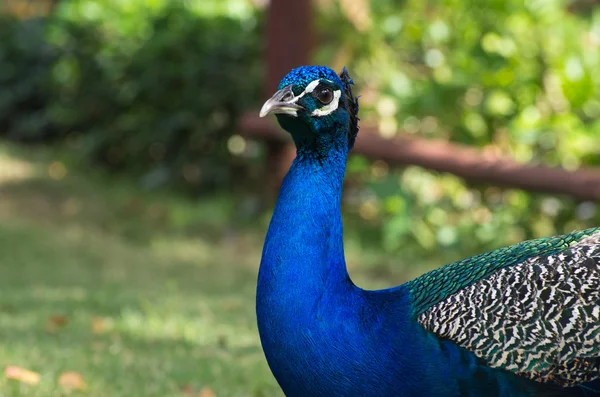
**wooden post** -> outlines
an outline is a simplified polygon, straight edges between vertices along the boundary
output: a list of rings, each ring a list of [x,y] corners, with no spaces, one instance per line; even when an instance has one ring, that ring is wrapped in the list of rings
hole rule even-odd
[[[275,91],[281,79],[294,67],[310,64],[313,40],[312,32],[313,18],[311,0],[271,0],[267,18],[267,71],[265,93],[265,99],[270,97]],[[267,171],[270,192],[276,192],[295,155],[295,148],[288,143],[269,141],[267,145]]]

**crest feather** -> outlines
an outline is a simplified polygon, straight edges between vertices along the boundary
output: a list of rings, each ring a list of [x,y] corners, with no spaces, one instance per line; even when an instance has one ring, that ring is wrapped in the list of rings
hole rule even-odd
[[[358,121],[359,121],[358,114],[359,109],[358,98],[353,96],[352,89],[351,87],[354,83],[348,72],[347,68],[345,66],[339,76],[339,77],[342,82],[344,89],[345,102],[346,108],[350,117],[349,126],[348,138],[349,150],[354,146],[355,140],[359,130]]]

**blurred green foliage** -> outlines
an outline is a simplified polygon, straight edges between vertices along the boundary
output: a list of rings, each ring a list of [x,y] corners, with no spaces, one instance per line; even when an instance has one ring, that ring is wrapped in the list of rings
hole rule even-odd
[[[190,189],[207,189],[231,184],[236,174],[242,175],[240,162],[231,156],[227,145],[237,114],[256,100],[261,81],[257,16],[249,7],[243,19],[223,15],[217,2],[206,2],[203,7],[195,8],[182,1],[156,1],[134,0],[125,2],[85,0],[75,2],[61,1],[54,13],[47,18],[22,21],[10,16],[3,16],[0,22],[0,78],[3,89],[0,93],[0,134],[22,141],[45,141],[55,138],[64,138],[86,159],[92,159],[114,170],[127,171],[143,176],[142,182],[150,187],[168,184],[183,184]]]
[[[6,16],[0,16],[0,87],[0,135],[6,135],[11,138],[25,140],[33,137],[52,133],[47,108],[50,102],[50,96],[47,88],[47,78],[49,69],[52,64],[54,55],[52,46],[43,38],[45,26],[42,20],[30,20],[22,21]]]
[[[260,148],[231,133],[237,116],[245,107],[258,107],[261,82],[261,30],[264,25],[261,1],[235,0],[170,1],[166,0],[63,0],[48,19],[19,20],[4,16],[0,24],[0,85],[0,134],[19,140],[64,139],[82,159],[90,159],[113,170],[135,174],[145,186],[178,185],[194,191],[243,185],[251,168],[249,159],[260,159]],[[600,8],[578,8],[578,0],[447,0],[439,1],[395,0],[314,1],[317,32],[315,63],[350,68],[361,97],[361,119],[377,123],[383,135],[391,137],[400,132],[478,147],[490,156],[509,155],[518,161],[572,169],[600,165],[600,76],[595,71],[600,70]],[[360,221],[363,237],[351,240],[357,249],[371,241],[391,252],[422,255],[440,246],[458,256],[539,236],[559,233],[600,223],[597,204],[467,183],[458,178],[413,167],[397,170],[382,162],[353,157],[349,164],[347,203],[354,213],[347,222]]]
[[[553,0],[447,0],[441,1],[341,0],[337,2],[318,2],[320,35],[317,62],[337,66],[348,65],[358,83],[361,96],[361,119],[376,121],[383,135],[392,136],[400,131],[422,137],[442,139],[477,147],[490,155],[508,155],[521,162],[560,166],[572,170],[582,166],[600,166],[600,38],[600,8],[591,9],[578,15],[571,12],[576,2]],[[596,203],[577,203],[573,200],[483,186],[470,186],[457,178],[413,167],[395,171],[382,161],[370,162],[356,157],[349,162],[357,212],[373,226],[369,233],[391,250],[401,249],[431,252],[437,247],[473,252],[538,236],[557,233],[600,223]]]

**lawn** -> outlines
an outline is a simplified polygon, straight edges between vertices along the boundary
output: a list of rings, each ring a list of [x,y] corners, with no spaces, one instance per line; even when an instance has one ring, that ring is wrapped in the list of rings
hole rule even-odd
[[[13,366],[33,371],[41,377],[22,381],[7,378],[3,371],[0,381],[0,396],[54,396],[73,395],[102,396],[282,396],[264,360],[257,335],[253,304],[256,272],[259,259],[262,230],[239,232],[224,222],[231,204],[224,200],[192,201],[164,193],[148,194],[123,181],[108,181],[90,172],[74,172],[46,149],[27,154],[11,145],[0,147],[0,249],[2,260],[0,271],[0,361],[3,370]],[[58,379],[66,372],[76,372],[64,378]]]
[[[202,397],[283,396],[265,363],[258,337],[254,314],[255,281],[268,214],[249,221],[236,216],[236,200],[225,196],[193,200],[170,192],[144,191],[134,181],[110,178],[91,169],[71,166],[65,153],[44,149],[28,150],[0,143],[0,248],[2,263],[0,270],[0,370],[0,396],[7,396],[195,396]],[[361,249],[351,238],[347,245],[350,272],[359,285],[372,288],[393,285],[437,264],[408,267],[397,258],[391,260]],[[380,261],[395,264],[376,271],[367,264]]]

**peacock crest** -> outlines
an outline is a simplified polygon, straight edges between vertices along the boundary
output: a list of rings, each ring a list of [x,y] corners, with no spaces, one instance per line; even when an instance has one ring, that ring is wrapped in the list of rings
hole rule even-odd
[[[358,114],[359,110],[358,97],[354,97],[352,91],[352,86],[354,82],[350,76],[346,67],[344,67],[339,77],[343,84],[345,97],[345,105],[350,117],[348,136],[348,141],[349,149],[353,148],[359,129],[358,123],[360,119],[359,120]]]

